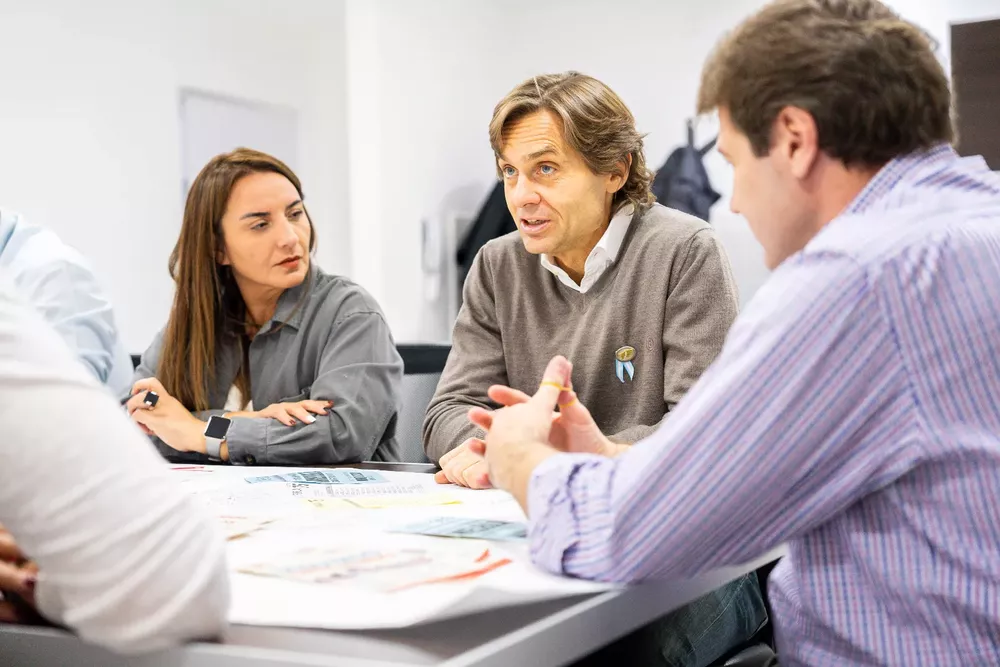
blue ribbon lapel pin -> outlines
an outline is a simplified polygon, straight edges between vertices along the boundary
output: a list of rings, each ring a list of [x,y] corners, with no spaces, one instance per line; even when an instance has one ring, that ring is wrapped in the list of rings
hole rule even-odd
[[[635,371],[633,361],[636,356],[636,351],[634,347],[630,346],[624,346],[615,351],[615,365],[616,375],[620,382],[625,383],[625,373],[627,373],[629,380],[633,380]]]

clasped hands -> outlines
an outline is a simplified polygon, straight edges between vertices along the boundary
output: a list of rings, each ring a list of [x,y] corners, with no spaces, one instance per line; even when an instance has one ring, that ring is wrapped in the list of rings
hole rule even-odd
[[[487,390],[489,398],[504,407],[494,411],[476,407],[469,410],[469,420],[487,432],[485,439],[471,438],[441,458],[441,469],[434,478],[440,483],[453,483],[472,488],[498,487],[519,496],[526,486],[532,472],[542,460],[559,452],[588,453],[613,456],[619,448],[603,435],[585,406],[578,401],[571,380],[572,365],[565,357],[557,356],[549,362],[537,392],[532,396],[506,386],[494,385]]]

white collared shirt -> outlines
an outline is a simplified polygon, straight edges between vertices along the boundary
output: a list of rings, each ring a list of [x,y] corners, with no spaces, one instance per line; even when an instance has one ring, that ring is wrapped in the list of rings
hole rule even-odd
[[[224,629],[230,600],[225,541],[219,525],[185,488],[120,406],[78,360],[77,353],[4,276],[0,277],[0,522],[40,567],[35,595],[39,611],[51,621],[70,627],[88,642],[129,653],[152,651],[193,639],[217,636]],[[53,405],[63,407],[67,414],[52,418]]]
[[[584,274],[579,285],[546,254],[539,255],[542,266],[553,274],[565,285],[581,293],[586,293],[599,279],[608,268],[613,265],[619,253],[622,243],[632,221],[634,206],[629,203],[622,207],[612,218],[606,231],[587,257],[584,268]]]

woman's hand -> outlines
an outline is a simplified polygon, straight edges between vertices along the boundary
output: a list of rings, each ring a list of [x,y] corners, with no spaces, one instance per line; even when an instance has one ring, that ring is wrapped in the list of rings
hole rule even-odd
[[[230,417],[243,417],[272,418],[287,426],[293,426],[297,423],[311,424],[316,421],[314,415],[326,415],[333,404],[332,401],[318,400],[303,400],[296,402],[288,402],[272,404],[261,410],[253,412],[239,412],[228,415]]]
[[[175,450],[183,452],[188,451],[206,453],[204,433],[207,424],[194,416],[176,399],[167,393],[162,384],[155,378],[146,378],[135,383],[132,389],[132,396],[126,404],[128,413],[137,424],[148,434],[153,435]],[[154,391],[160,398],[153,407],[144,403],[147,391]]]

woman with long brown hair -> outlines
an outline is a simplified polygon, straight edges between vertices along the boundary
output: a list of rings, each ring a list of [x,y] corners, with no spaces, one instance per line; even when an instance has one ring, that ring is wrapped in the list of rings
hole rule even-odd
[[[127,406],[130,415],[152,438],[166,458],[177,461],[222,460],[243,464],[300,465],[357,461],[367,459],[392,460],[398,457],[394,433],[403,365],[381,310],[369,293],[345,278],[324,273],[310,259],[316,236],[303,202],[301,182],[282,161],[260,152],[242,148],[214,157],[201,171],[189,190],[180,237],[170,257],[170,273],[178,286],[168,323],[142,357]]]

